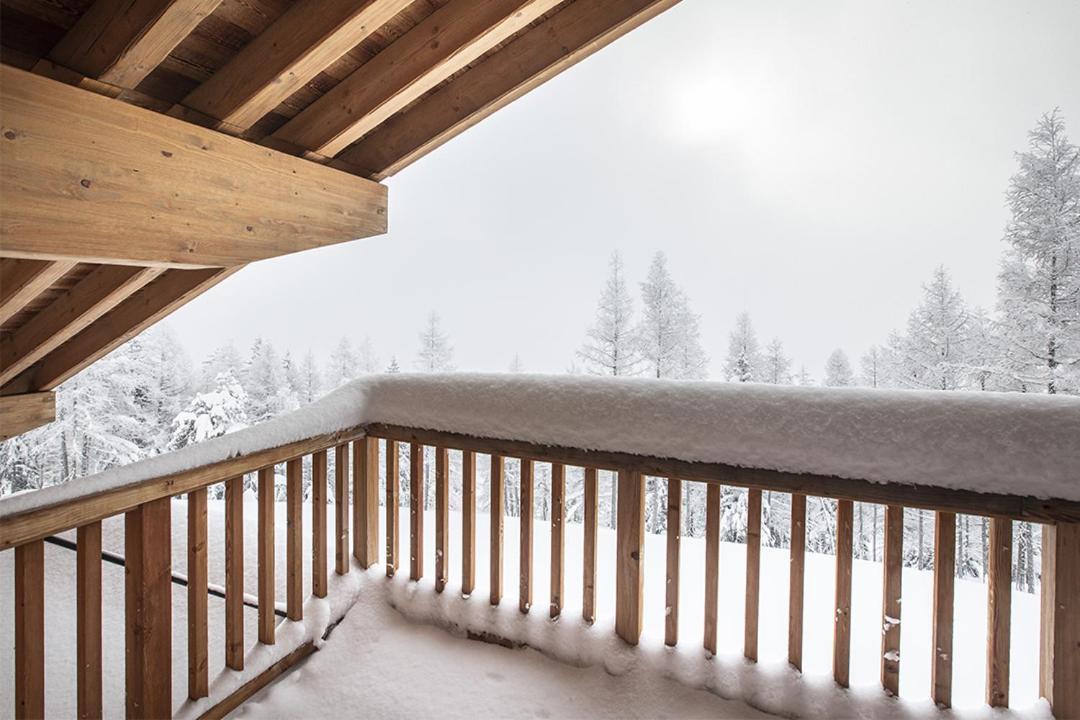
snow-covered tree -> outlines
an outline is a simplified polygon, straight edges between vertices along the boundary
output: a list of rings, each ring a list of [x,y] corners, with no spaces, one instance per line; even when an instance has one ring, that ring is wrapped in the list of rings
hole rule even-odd
[[[839,387],[850,386],[854,384],[854,376],[847,356],[842,349],[835,349],[826,360],[824,385],[828,387]]]
[[[586,340],[577,353],[587,372],[594,374],[618,376],[637,374],[640,370],[641,361],[633,320],[633,302],[625,280],[622,259],[616,251],[611,257],[609,275],[599,300],[593,325],[588,329]]]
[[[440,316],[433,310],[429,315],[423,331],[419,334],[420,346],[415,365],[422,372],[449,372],[454,370],[453,361],[453,349],[449,342],[448,336],[442,329]]]
[[[778,338],[774,338],[767,346],[764,354],[761,381],[770,384],[791,384],[792,380],[791,369],[791,360],[785,355],[783,344]]]
[[[906,335],[893,337],[891,350],[894,355],[896,381],[903,387],[950,390],[966,388],[970,374],[969,356],[970,342],[970,315],[959,293],[953,288],[950,277],[942,265],[935,269],[932,280],[923,286],[923,297],[921,303],[910,315]]]
[[[524,366],[521,357],[519,353],[515,353],[508,367],[508,371],[511,373],[524,373]]]
[[[295,400],[289,398],[284,376],[284,367],[272,342],[257,337],[253,344],[249,360],[243,372],[242,385],[247,396],[246,413],[250,424],[256,424],[265,421],[296,405]]]
[[[885,386],[886,367],[883,349],[879,345],[874,345],[860,358],[860,370],[858,382],[862,386],[874,388]]]
[[[322,393],[322,380],[314,354],[309,350],[305,355],[299,367],[298,373],[299,377],[299,387],[297,393],[298,400],[301,405],[309,404],[320,397]]]
[[[357,377],[359,373],[359,360],[348,337],[342,337],[330,355],[324,378],[327,390],[332,390]]]
[[[1029,136],[1029,150],[1017,156],[1020,168],[1011,180],[1008,197],[1012,217],[1004,235],[1008,246],[1000,273],[998,302],[1006,356],[1003,365],[1023,390],[1043,389],[1048,392],[1080,392],[1080,150],[1068,141],[1063,116],[1056,110],[1044,115]]]
[[[795,377],[795,384],[806,387],[807,386],[813,386],[814,382],[803,364]]]
[[[221,372],[230,371],[236,374],[239,379],[242,369],[242,361],[240,353],[232,342],[228,342],[214,350],[201,364],[197,389],[201,391],[210,391],[216,387],[217,377]]]
[[[370,337],[365,336],[358,347],[357,354],[357,368],[360,373],[365,373],[369,374],[378,372],[381,365],[381,361],[376,351],[373,343]]]
[[[392,356],[390,363],[386,368],[385,372],[391,374],[395,374],[400,372],[400,367],[396,358],[396,356]]]
[[[727,381],[750,382],[759,380],[763,368],[763,364],[755,331],[749,313],[743,312],[737,316],[735,329],[729,334],[729,347],[724,366],[724,376]]]
[[[230,371],[223,371],[218,377],[215,390],[196,394],[184,410],[180,412],[172,422],[173,433],[168,447],[171,451],[237,430],[248,425],[245,408],[247,401],[244,390]]]
[[[638,350],[645,375],[657,378],[696,379],[705,377],[708,361],[700,342],[700,319],[690,308],[686,296],[675,284],[668,271],[666,257],[661,251],[654,256],[646,281],[641,284],[643,307],[642,317],[636,332]]]

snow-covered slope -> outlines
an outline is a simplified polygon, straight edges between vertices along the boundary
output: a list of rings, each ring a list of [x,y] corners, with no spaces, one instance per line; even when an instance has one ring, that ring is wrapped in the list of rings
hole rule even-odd
[[[806,473],[1080,501],[1080,398],[1044,395],[823,388],[619,378],[501,374],[381,374],[358,379],[305,408],[260,425],[72,483],[0,500],[0,517],[324,433],[375,422],[538,443]]]

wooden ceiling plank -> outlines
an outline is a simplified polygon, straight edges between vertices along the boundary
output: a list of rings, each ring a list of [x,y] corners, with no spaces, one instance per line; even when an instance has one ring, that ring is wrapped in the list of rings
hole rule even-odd
[[[0,219],[0,253],[13,257],[77,260],[127,264],[222,267],[385,233],[387,187],[353,175],[4,65],[0,71],[5,96],[0,141],[0,189],[5,207]]]
[[[390,176],[499,109],[650,19],[676,4],[679,0],[578,0],[511,42],[468,71],[381,126],[339,155],[339,159],[366,170],[369,177],[380,179]]]
[[[180,104],[186,107],[222,122],[221,129],[235,134],[246,130],[324,70],[414,2],[410,0],[298,0],[272,25],[249,43],[221,69],[189,94]]]
[[[455,73],[518,32],[559,4],[559,0],[452,0],[355,71],[278,130],[275,137],[303,148],[331,157]]]
[[[72,261],[53,261],[26,260],[0,257],[0,326],[74,268],[76,263]]]
[[[0,385],[4,384],[103,316],[108,311],[162,273],[162,269],[109,265],[104,265],[97,268],[14,332],[0,340]]]
[[[222,0],[97,0],[49,53],[49,58],[58,64],[107,83],[126,88],[134,88],[161,63],[200,22],[217,8]]]
[[[53,421],[55,417],[55,394],[51,392],[34,393],[0,397],[0,441],[6,440]]]

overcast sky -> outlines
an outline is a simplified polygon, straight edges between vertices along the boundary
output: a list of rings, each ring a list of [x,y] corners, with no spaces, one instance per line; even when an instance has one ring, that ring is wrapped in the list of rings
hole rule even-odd
[[[389,234],[254,264],[190,304],[167,321],[197,361],[230,338],[243,350],[259,335],[301,355],[309,349],[324,358],[342,335],[371,338],[385,365],[394,354],[403,368],[411,367],[426,314],[436,309],[451,337],[459,370],[505,370],[517,352],[528,371],[559,372],[567,369],[591,322],[612,251],[619,249],[636,288],[656,250],[666,252],[672,273],[702,318],[703,343],[718,377],[736,313],[750,311],[762,342],[779,336],[798,365],[820,378],[827,353],[840,346],[854,358],[904,324],[935,264],[945,263],[969,303],[992,307],[1005,221],[1004,193],[1029,130],[1042,112],[1060,106],[1075,142],[1080,139],[1080,3],[1075,0],[932,2],[844,0],[684,0],[681,4],[557,77],[389,180]]]

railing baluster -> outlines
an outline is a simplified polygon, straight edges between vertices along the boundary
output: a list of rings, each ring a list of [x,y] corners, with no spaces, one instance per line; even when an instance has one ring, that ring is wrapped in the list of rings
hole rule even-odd
[[[851,625],[850,621],[852,584],[853,518],[853,502],[849,500],[836,500],[836,561],[833,669],[834,680],[842,687],[849,687]]]
[[[1080,717],[1080,654],[1080,600],[1080,523],[1062,522],[1054,525],[1043,525],[1042,566],[1041,582],[1042,602],[1040,644],[1040,695],[1049,701],[1055,717]]]
[[[397,570],[399,559],[399,472],[399,453],[398,442],[386,438],[385,444],[386,454],[386,535],[385,539],[386,547],[386,573],[388,577],[393,577]]]
[[[748,490],[747,509],[746,585],[744,635],[744,656],[751,661],[757,661],[758,653],[759,602],[760,582],[761,516],[762,490],[753,488]]]
[[[791,531],[789,569],[789,612],[788,635],[788,663],[797,670],[802,671],[803,639],[803,620],[806,530],[806,496],[802,494],[791,494]]]
[[[44,543],[40,539],[15,547],[15,702],[14,715],[19,720],[26,718],[39,718],[44,716],[44,629]]]
[[[717,653],[719,573],[720,539],[721,506],[722,488],[718,483],[708,483],[706,499],[705,558],[705,565],[704,649],[712,655]]]
[[[520,473],[519,548],[519,610],[523,613],[528,613],[532,603],[533,543],[533,529],[534,461],[522,459],[519,461]]]
[[[990,520],[989,537],[987,588],[988,586],[987,637],[986,701],[991,707],[1007,707],[1009,702],[1010,635],[1011,605],[1012,520],[994,517]]]
[[[424,492],[424,458],[423,445],[413,442],[410,447],[410,580],[417,581],[423,578],[424,571],[424,528],[423,524]]]
[[[598,507],[598,473],[596,468],[585,467],[584,472],[584,502],[583,581],[583,619],[590,624],[595,621],[595,596],[596,574]]]
[[[550,594],[551,598],[549,616],[556,619],[561,613],[563,600],[564,578],[565,540],[564,517],[565,483],[565,465],[554,462],[551,467],[551,507]]]
[[[681,536],[681,510],[683,490],[683,481],[670,477],[667,481],[667,512],[665,616],[665,645],[676,646],[678,638],[679,597]]]
[[[244,591],[243,578],[243,475],[225,481],[225,583],[226,587],[225,610],[225,654],[227,667],[236,670],[244,670],[243,605]]]
[[[899,695],[901,622],[902,569],[903,551],[904,507],[895,505],[887,505],[885,513],[884,537],[883,580],[881,664],[880,672],[883,689],[889,694]]]
[[[171,499],[164,497],[143,504],[125,513],[125,640],[126,714],[128,718],[157,718],[171,716],[172,712],[171,531]]]
[[[378,457],[379,453],[378,438],[366,437],[354,441],[354,523],[353,552],[361,566],[366,569],[378,562],[377,538],[378,532]],[[390,440],[386,446],[390,448]]]
[[[466,450],[462,452],[462,592],[464,596],[470,596],[475,587],[476,549],[476,456],[474,451]]]
[[[956,518],[953,513],[935,512],[935,525],[933,595],[933,615],[931,681],[932,700],[940,707],[951,707],[953,647],[954,584],[956,541]]]
[[[286,462],[286,509],[287,531],[286,554],[287,576],[287,594],[286,599],[288,620],[303,620],[303,576],[302,549],[302,460],[297,457]]]
[[[188,697],[193,700],[208,696],[208,625],[207,612],[208,608],[207,501],[207,489],[204,487],[187,493],[188,519],[187,593],[188,621]],[[100,571],[100,526],[96,562]]]
[[[449,520],[449,463],[448,450],[444,447],[435,447],[436,458],[435,477],[435,589],[439,594],[444,590],[448,580],[447,566],[449,551],[449,532],[448,528]]]
[[[275,508],[276,504],[275,471],[274,465],[260,469],[258,473],[258,612],[259,642],[268,645],[275,644],[276,625],[275,606],[276,595],[275,574]]]
[[[503,581],[502,552],[503,546],[504,460],[501,455],[492,454],[490,458],[491,462],[490,475],[490,509],[489,513],[490,523],[490,604],[497,605],[501,602]]]
[[[348,510],[349,500],[349,447],[347,443],[335,446],[335,517],[335,573],[340,576],[349,573],[349,514]],[[363,440],[357,440],[356,445],[363,445],[367,438]]]
[[[616,632],[627,644],[636,645],[640,639],[643,617],[643,587],[645,487],[644,475],[635,471],[619,471],[618,476],[617,499],[616,595],[616,613],[615,626]]]
[[[102,716],[102,547],[101,522],[97,521],[78,528],[77,533],[77,709],[79,718],[98,718]],[[203,598],[205,608],[206,595],[204,591]],[[205,515],[205,489],[204,496],[204,519]],[[205,549],[205,529],[203,545]]]
[[[311,491],[312,507],[312,596],[324,599],[327,593],[327,450],[320,450],[311,455],[312,470],[311,477],[312,487]]]

